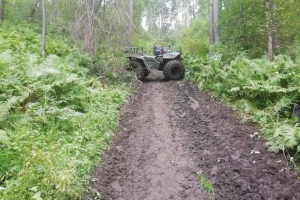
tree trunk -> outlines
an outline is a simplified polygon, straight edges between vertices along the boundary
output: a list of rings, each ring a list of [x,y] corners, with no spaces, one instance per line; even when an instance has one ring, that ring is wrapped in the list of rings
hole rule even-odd
[[[219,0],[210,0],[209,15],[209,43],[210,45],[214,45],[215,43],[219,43],[220,41],[220,36],[219,19]]]
[[[215,43],[219,43],[220,41],[220,36],[219,21],[219,0],[214,0],[213,12],[214,28],[214,33]]]
[[[267,57],[269,61],[272,61],[273,59],[273,49],[272,32],[271,18],[270,14],[271,4],[271,0],[265,0],[265,9],[266,25],[267,41]]]
[[[163,37],[162,36],[163,21],[163,9],[164,7],[163,0],[161,0],[160,3],[159,18],[159,38]]]
[[[0,0],[0,22],[4,21],[4,16],[5,4],[5,0]]]
[[[210,4],[209,21],[209,39],[210,45],[214,45],[215,43],[219,43],[220,41],[220,32],[218,18],[219,20],[219,0],[210,0]]]
[[[281,45],[280,40],[280,35],[278,21],[274,21],[274,24],[272,34],[273,48],[275,49],[279,49]]]
[[[84,50],[89,53],[93,53],[94,51],[94,0],[85,0],[86,12],[85,16],[84,33]]]
[[[134,10],[133,0],[130,0],[129,3],[129,14],[130,22],[128,23],[129,39],[130,46],[132,46],[132,40],[133,28],[133,24],[132,26],[133,22],[133,11],[134,13],[133,8]]]
[[[213,11],[213,0],[210,0],[210,4],[209,15],[209,41],[210,45],[214,45],[215,42],[214,37],[214,30],[213,26],[214,28]]]
[[[95,10],[95,14],[98,13],[99,9],[105,6],[103,4],[102,6],[103,0],[100,0],[98,3],[98,5]],[[105,4],[105,0],[104,0],[104,4]]]
[[[273,19],[275,20],[271,20],[273,21],[272,32],[273,49],[275,49],[275,51],[280,49],[281,44],[280,41],[280,36],[279,23],[278,19]],[[276,6],[275,3],[272,7],[272,11],[276,11]]]
[[[33,18],[38,4],[38,0],[35,0],[34,6],[32,7],[29,17],[31,20]]]
[[[42,0],[42,17],[43,15],[42,19],[43,17],[42,21],[43,19],[42,32],[42,49],[41,47],[42,53],[43,58],[45,55],[46,39],[46,17],[45,4],[45,0]]]

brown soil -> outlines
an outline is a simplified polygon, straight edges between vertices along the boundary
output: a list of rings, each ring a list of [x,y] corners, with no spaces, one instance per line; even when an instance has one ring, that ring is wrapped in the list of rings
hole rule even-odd
[[[190,82],[180,81],[165,81],[160,72],[153,71],[144,83],[139,83],[138,92],[132,97],[120,116],[119,129],[110,148],[102,157],[104,163],[95,170],[91,184],[92,188],[102,195],[102,199],[111,200],[151,200],[180,199],[199,200],[203,199],[238,200],[260,199],[269,200],[279,199],[286,200],[300,200],[300,184],[299,175],[293,172],[290,167],[286,165],[285,158],[281,155],[268,152],[265,143],[260,135],[256,125],[250,122],[241,122],[230,109],[211,98],[209,94],[201,91]],[[212,183],[214,190],[213,194],[204,190],[198,182],[197,173],[202,173]],[[85,199],[100,199],[90,194],[86,194]]]

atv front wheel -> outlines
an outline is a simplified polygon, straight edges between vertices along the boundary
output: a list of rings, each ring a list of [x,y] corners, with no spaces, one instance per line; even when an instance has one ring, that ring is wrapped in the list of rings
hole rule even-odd
[[[167,62],[164,68],[164,72],[163,70],[164,75],[167,80],[171,79],[172,80],[178,80],[183,78],[185,71],[184,67],[181,61],[177,60],[173,60],[168,62]]]
[[[130,69],[134,70],[135,72],[136,77],[140,80],[144,79],[149,73],[147,69],[140,63],[136,61],[130,61],[129,64]]]

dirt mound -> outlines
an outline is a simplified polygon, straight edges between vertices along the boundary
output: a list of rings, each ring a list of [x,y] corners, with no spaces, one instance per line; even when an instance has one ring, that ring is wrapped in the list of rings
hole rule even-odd
[[[252,122],[241,122],[234,116],[233,112],[214,100],[206,93],[199,91],[193,84],[182,81],[164,81],[161,72],[151,72],[148,81],[141,83],[138,92],[123,110],[120,118],[119,129],[112,143],[111,147],[103,156],[104,165],[95,170],[94,179],[91,183],[92,187],[103,195],[102,199],[124,200],[147,199],[151,200],[174,199],[189,199],[194,200],[211,199],[211,195],[206,192],[201,188],[197,179],[197,173],[201,171],[214,186],[214,199],[230,200],[237,199],[300,199],[300,182],[298,176],[286,166],[284,157],[268,152],[264,142],[260,137],[259,131]],[[87,194],[84,198],[89,199],[92,194]]]

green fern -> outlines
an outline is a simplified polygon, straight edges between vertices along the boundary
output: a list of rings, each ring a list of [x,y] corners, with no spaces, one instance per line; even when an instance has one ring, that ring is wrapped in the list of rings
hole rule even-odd
[[[268,109],[268,110],[271,114],[276,115],[280,112],[287,108],[290,108],[293,102],[293,100],[292,99],[285,96],[284,96],[281,98],[271,106]]]
[[[6,63],[10,65],[13,63],[14,57],[10,54],[12,54],[12,51],[11,50],[7,50],[5,51],[0,54],[0,59],[1,61]]]
[[[0,143],[2,143],[8,145],[10,143],[10,139],[7,135],[5,131],[0,129]]]
[[[274,134],[267,144],[267,145],[271,146],[269,148],[269,150],[275,152],[279,152],[280,150],[289,149],[296,149],[300,142],[299,137],[300,139],[300,128],[298,127],[293,127],[289,125],[285,124],[279,124],[275,130]]]
[[[11,109],[23,102],[26,98],[28,98],[31,92],[32,92],[29,88],[27,91],[23,91],[21,95],[22,96],[13,96],[4,102],[2,103],[0,103],[0,122],[6,119]]]

